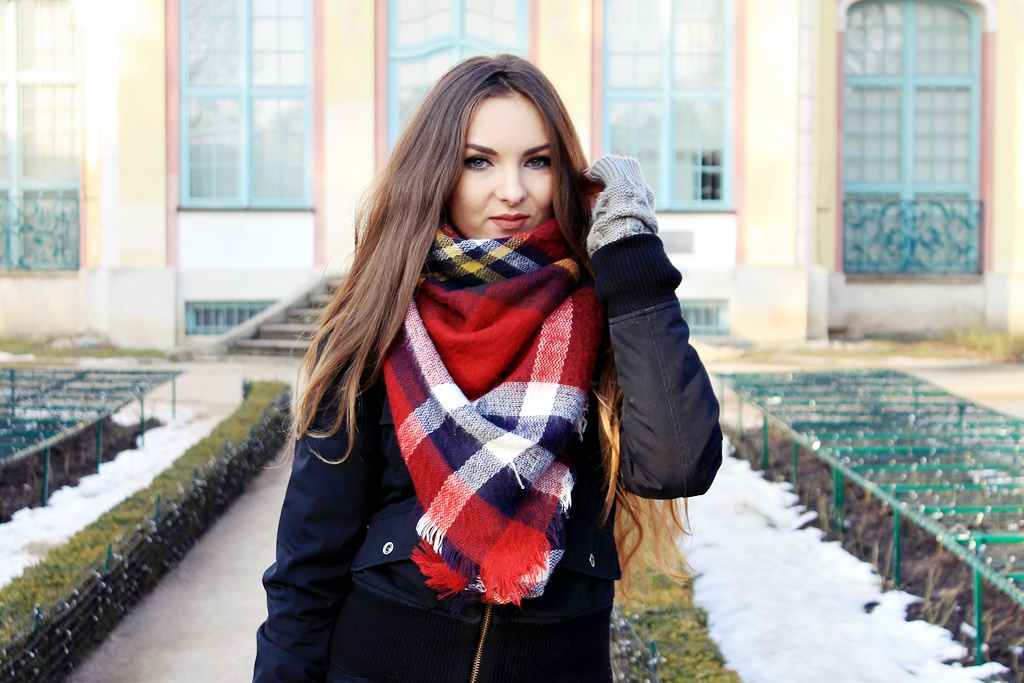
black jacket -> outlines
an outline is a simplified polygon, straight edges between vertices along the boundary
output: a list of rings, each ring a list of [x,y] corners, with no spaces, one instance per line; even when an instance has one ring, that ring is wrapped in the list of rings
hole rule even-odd
[[[410,556],[418,541],[412,511],[416,493],[398,447],[383,381],[360,397],[352,456],[335,466],[318,459],[337,460],[345,451],[351,430],[344,430],[329,439],[304,438],[298,441],[278,532],[277,561],[263,576],[268,598],[268,620],[259,628],[255,681],[323,681],[329,661],[331,631],[354,581],[363,589],[419,608],[451,612],[423,582]],[[621,435],[621,478],[626,490],[645,497],[664,499],[700,495],[708,489],[721,462],[722,437],[718,422],[718,404],[701,361],[688,341],[689,332],[673,292],[680,279],[655,235],[643,235],[613,243],[593,255],[597,292],[609,315],[608,334],[624,396]],[[595,401],[592,397],[584,439],[575,463],[577,468],[572,507],[566,523],[566,550],[543,596],[505,610],[505,619],[567,618],[610,606],[620,571],[610,520],[601,523],[602,485]],[[319,424],[331,424],[336,408],[328,405],[317,414]],[[474,619],[477,606],[471,604],[461,618]]]

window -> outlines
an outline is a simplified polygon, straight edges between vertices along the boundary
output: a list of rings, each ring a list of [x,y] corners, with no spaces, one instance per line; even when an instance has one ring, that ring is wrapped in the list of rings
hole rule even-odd
[[[605,12],[603,148],[606,152],[637,157],[655,194],[658,210],[709,210],[730,208],[732,199],[732,29],[731,4],[728,0],[606,0]]]
[[[729,334],[728,315],[728,302],[719,300],[679,300],[682,314],[690,329],[691,334],[695,336],[725,336]]]
[[[224,333],[260,314],[272,305],[273,301],[185,301],[186,336],[205,335],[219,335]]]
[[[181,65],[182,180],[181,201],[184,206],[202,208],[309,208],[312,194],[311,157],[312,8],[309,0],[182,0]]]
[[[75,270],[78,266],[78,194],[80,161],[79,66],[79,39],[70,0],[10,0],[0,3],[0,270]]]
[[[844,57],[843,151],[845,267],[848,272],[880,273],[977,272],[977,242],[982,212],[978,198],[978,164],[980,56],[980,25],[971,8],[961,4],[933,0],[898,1],[860,3],[849,10]]]
[[[469,56],[505,52],[526,56],[528,46],[528,4],[526,0],[389,0],[388,73],[388,142],[392,144],[429,88],[450,66]]]

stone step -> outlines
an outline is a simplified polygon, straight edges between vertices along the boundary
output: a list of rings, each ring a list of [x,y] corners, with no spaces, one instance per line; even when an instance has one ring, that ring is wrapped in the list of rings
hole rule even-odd
[[[308,324],[317,322],[322,312],[320,308],[299,307],[288,309],[288,319],[289,323],[306,323]]]
[[[260,355],[289,356],[298,359],[302,357],[311,344],[308,340],[249,339],[236,342],[232,348],[232,354],[239,355]]]
[[[293,340],[298,339],[304,339],[311,336],[315,331],[315,325],[303,323],[268,323],[259,327],[258,338],[263,339]]]
[[[326,307],[333,298],[333,294],[317,294],[311,296],[310,299],[311,307],[320,309]]]

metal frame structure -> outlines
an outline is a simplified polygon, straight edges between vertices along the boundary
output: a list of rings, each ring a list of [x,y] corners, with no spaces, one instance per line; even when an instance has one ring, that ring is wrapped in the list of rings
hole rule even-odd
[[[753,404],[762,414],[762,466],[769,462],[768,429],[772,424],[793,438],[794,481],[799,448],[805,448],[832,467],[835,522],[842,529],[844,480],[848,479],[886,503],[893,512],[894,550],[894,583],[901,585],[900,526],[905,518],[935,537],[945,549],[961,558],[973,571],[977,663],[983,662],[982,578],[1024,607],[1024,436],[1024,421],[985,407],[906,374],[883,370],[830,372],[723,374],[721,380],[738,394],[741,426],[744,401]]]
[[[143,440],[145,433],[144,395],[168,381],[172,382],[172,417],[176,406],[176,378],[182,371],[59,369],[26,369],[0,368],[0,469],[42,452],[44,459],[41,505],[45,507],[48,496],[50,454],[52,447],[95,425],[96,429],[96,468],[98,472],[101,460],[102,422],[131,402],[138,401],[140,410],[140,432]]]

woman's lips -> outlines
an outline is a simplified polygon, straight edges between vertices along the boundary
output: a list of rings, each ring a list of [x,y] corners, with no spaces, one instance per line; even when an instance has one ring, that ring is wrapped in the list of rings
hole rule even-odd
[[[522,230],[529,218],[529,216],[521,214],[504,214],[506,215],[495,216],[490,219],[496,226],[505,231],[517,231]]]

